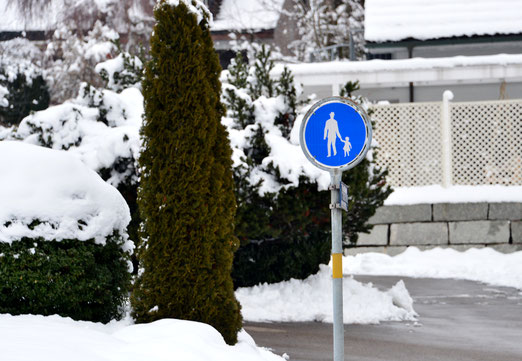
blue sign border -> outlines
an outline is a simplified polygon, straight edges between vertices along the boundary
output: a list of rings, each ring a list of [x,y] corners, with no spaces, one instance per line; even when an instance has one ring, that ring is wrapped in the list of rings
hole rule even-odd
[[[300,130],[300,145],[305,155],[310,162],[319,168],[330,172],[335,170],[344,171],[352,168],[362,161],[370,147],[372,138],[372,129],[370,120],[365,111],[358,105],[349,99],[337,96],[322,99],[313,105],[308,111],[303,119]],[[347,105],[357,112],[362,118],[366,131],[366,135],[364,143],[360,149],[359,153],[354,157],[349,157],[352,159],[345,164],[333,166],[324,163],[316,159],[310,152],[306,143],[305,134],[308,122],[317,109],[323,106],[332,103],[339,103]]]

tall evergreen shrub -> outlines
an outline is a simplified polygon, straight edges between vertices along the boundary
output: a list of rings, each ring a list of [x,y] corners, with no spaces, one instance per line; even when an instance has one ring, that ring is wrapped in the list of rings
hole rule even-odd
[[[148,322],[162,318],[171,317],[205,322],[215,327],[229,344],[237,343],[237,333],[242,326],[239,304],[234,296],[231,272],[233,253],[238,246],[233,229],[235,206],[232,172],[231,151],[226,131],[220,122],[224,109],[220,101],[221,85],[219,81],[220,68],[210,35],[207,10],[194,1],[182,0],[177,6],[163,0],[155,8],[156,23],[151,40],[151,60],[146,66],[143,90],[145,101],[145,115],[142,129],[143,149],[139,161],[142,174],[138,198],[139,207],[142,217],[141,241],[138,251],[141,269],[131,299],[134,316],[138,322]]]

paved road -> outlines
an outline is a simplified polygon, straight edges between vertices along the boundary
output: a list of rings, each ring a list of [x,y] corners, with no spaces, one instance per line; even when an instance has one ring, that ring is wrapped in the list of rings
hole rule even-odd
[[[414,301],[414,307],[420,317],[418,322],[389,322],[376,325],[345,325],[345,360],[374,361],[422,361],[522,361],[522,293],[515,289],[491,286],[469,281],[457,280],[417,279],[402,277],[381,277],[357,276],[358,281],[371,282],[379,288],[388,289],[396,283],[399,279],[403,279]],[[288,354],[291,361],[332,361],[332,325],[313,322],[308,323],[246,323],[245,328],[255,339],[258,345],[270,348],[279,355]]]

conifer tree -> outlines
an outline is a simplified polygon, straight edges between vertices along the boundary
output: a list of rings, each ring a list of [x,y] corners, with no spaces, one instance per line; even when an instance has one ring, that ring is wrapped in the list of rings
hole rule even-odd
[[[162,318],[171,317],[198,321],[207,323],[219,330],[228,344],[237,342],[237,333],[242,326],[239,304],[234,296],[231,272],[233,253],[239,245],[233,229],[235,206],[232,172],[231,150],[226,131],[220,122],[224,109],[220,101],[221,85],[219,81],[220,67],[212,42],[208,25],[209,13],[199,1],[184,0],[174,3],[164,0],[155,7],[156,24],[151,40],[151,60],[146,66],[143,87],[145,102],[145,115],[142,130],[143,150],[139,160],[142,173],[138,202],[143,221],[138,254],[141,268],[131,299],[134,316],[138,322],[147,322]]]

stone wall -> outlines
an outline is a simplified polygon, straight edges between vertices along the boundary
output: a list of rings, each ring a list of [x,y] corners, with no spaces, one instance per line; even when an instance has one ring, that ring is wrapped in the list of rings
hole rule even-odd
[[[370,234],[360,234],[357,246],[346,250],[345,254],[354,254],[364,252],[381,252],[393,255],[403,251],[409,246],[415,246],[421,249],[427,249],[435,247],[450,247],[459,250],[464,250],[474,247],[492,247],[501,252],[513,252],[522,249],[522,203],[442,203],[438,204],[423,204],[400,206],[385,206],[378,209],[376,213],[369,221],[375,226]]]

